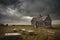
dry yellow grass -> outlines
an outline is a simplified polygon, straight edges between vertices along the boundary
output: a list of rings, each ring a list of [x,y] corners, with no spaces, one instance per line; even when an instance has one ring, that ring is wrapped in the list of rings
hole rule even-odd
[[[60,37],[59,34],[60,34],[60,32],[59,32],[60,30],[58,31],[58,29],[48,29],[48,28],[38,27],[38,28],[33,28],[32,26],[25,25],[25,26],[23,25],[22,26],[8,26],[8,27],[6,27],[2,30],[2,32],[0,32],[0,35],[3,35],[4,33],[7,33],[7,32],[15,32],[12,29],[16,28],[17,31],[16,32],[21,33],[24,40],[57,40],[57,38],[59,38]],[[27,32],[24,32],[24,35],[23,32],[20,31],[21,29],[26,29],[26,30],[34,30],[35,33],[36,33],[36,35],[30,35]],[[1,37],[1,36],[0,36]],[[59,39],[58,40],[59,40]]]

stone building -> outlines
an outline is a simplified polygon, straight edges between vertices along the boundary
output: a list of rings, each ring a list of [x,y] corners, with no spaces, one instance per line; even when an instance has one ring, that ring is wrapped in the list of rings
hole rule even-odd
[[[51,27],[52,26],[51,21],[52,23],[51,17],[49,15],[45,16],[40,16],[42,15],[35,17],[33,17],[31,21],[31,25],[35,27]]]

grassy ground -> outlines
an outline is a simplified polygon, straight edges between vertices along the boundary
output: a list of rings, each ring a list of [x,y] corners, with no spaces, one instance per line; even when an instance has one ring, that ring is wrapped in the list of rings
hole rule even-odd
[[[10,32],[14,32],[12,29],[16,28],[17,31],[15,32],[21,33],[23,38],[23,40],[60,40],[60,29],[56,28],[59,27],[60,27],[60,26],[55,27],[51,28],[42,28],[44,27],[33,28],[32,26],[24,25],[26,26],[22,25],[21,25],[19,26],[10,26],[3,28],[3,29],[0,33],[1,37],[0,35],[1,38],[3,34],[4,36],[4,33]],[[30,30],[34,30],[34,33],[36,33],[36,35],[30,35],[26,32],[22,32],[20,30],[22,29]]]

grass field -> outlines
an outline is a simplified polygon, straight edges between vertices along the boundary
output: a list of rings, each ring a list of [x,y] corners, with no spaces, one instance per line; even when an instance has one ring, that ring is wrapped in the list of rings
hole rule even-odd
[[[59,28],[60,26],[56,26],[52,28],[46,28],[42,27],[34,28],[32,26],[26,25],[15,25],[17,26],[12,26],[4,27],[0,33],[1,37],[0,35],[1,38],[3,34],[4,36],[4,33],[6,33],[10,32],[8,33],[12,32],[13,34],[14,31],[12,29],[16,28],[16,32],[21,33],[23,38],[23,40],[60,40],[60,29]],[[20,31],[22,29],[26,29],[26,31],[29,30],[33,30],[36,35],[29,35],[29,33]]]

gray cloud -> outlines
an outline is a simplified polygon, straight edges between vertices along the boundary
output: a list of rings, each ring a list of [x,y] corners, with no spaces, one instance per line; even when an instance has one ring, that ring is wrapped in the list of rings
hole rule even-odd
[[[22,4],[21,7],[18,7],[18,8],[21,8],[19,10],[23,15],[36,16],[39,15],[39,14],[46,15],[46,14],[50,14],[53,18],[52,19],[60,19],[60,16],[59,16],[60,13],[59,11],[60,11],[60,7],[59,6],[60,3],[59,3],[60,2],[59,0],[28,0],[28,1],[26,0]],[[33,1],[33,2],[32,1]],[[59,2],[58,1],[59,1]],[[20,10],[21,9],[21,10]],[[58,16],[59,16],[59,17]]]
[[[31,18],[35,16],[38,16],[39,14],[44,15],[50,14],[51,18],[54,20],[60,20],[60,0],[0,0],[0,19],[1,23],[23,23],[21,24],[28,23],[26,24],[30,23]]]
[[[0,0],[0,4],[7,6],[9,5],[13,5],[17,3],[21,3],[20,2],[19,0]]]

